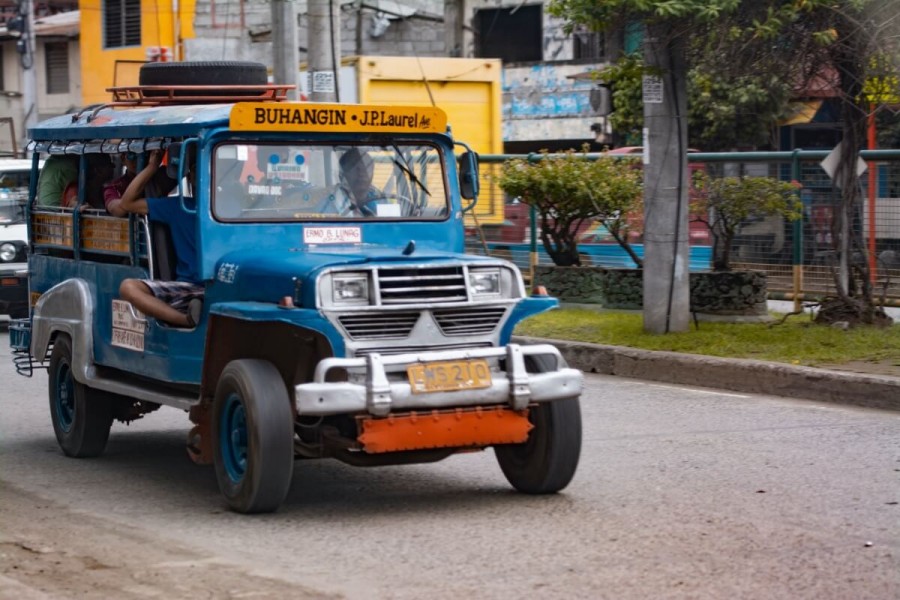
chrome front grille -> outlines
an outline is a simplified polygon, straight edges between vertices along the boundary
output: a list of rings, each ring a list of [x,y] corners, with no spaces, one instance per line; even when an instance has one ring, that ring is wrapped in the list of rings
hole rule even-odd
[[[381,303],[386,305],[397,304],[430,303],[460,302],[467,300],[466,284],[464,270],[461,266],[448,266],[444,267],[433,267],[390,269],[378,269],[377,274]]]
[[[352,339],[357,340],[400,339],[408,337],[419,318],[420,314],[417,310],[413,312],[393,312],[371,313],[339,316],[338,321]]]
[[[391,355],[448,350],[479,348],[482,347],[491,347],[491,343],[486,341],[475,343],[441,344],[427,345],[417,345],[382,347],[372,347],[356,349],[354,353],[357,357],[365,356],[369,354],[376,353],[383,355]]]
[[[456,336],[480,334],[486,334],[495,330],[507,310],[503,307],[488,307],[482,308],[460,307],[449,309],[437,309],[433,311],[434,317],[444,335],[451,336]]]

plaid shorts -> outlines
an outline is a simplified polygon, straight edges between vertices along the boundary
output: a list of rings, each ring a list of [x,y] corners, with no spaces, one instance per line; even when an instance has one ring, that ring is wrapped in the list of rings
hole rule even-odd
[[[186,312],[189,302],[194,298],[198,298],[202,299],[204,295],[204,287],[195,283],[178,281],[148,280],[141,280],[150,290],[154,296],[170,305],[174,308],[183,312]]]

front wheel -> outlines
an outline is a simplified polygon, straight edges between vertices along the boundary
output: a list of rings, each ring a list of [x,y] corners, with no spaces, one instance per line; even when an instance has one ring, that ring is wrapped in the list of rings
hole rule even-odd
[[[219,488],[233,510],[243,513],[271,512],[278,508],[286,496],[290,486],[293,468],[293,418],[287,390],[277,369],[269,362],[252,359],[243,359],[230,362],[223,371],[217,386],[213,407],[212,433],[214,444],[214,462]]]
[[[91,389],[75,380],[73,375],[71,338],[61,333],[54,342],[48,369],[49,377],[49,399],[51,416],[55,434],[60,447],[67,456],[80,458],[99,456],[103,451],[107,443],[112,422],[112,411],[109,395]]]
[[[495,454],[502,471],[511,485],[520,492],[531,494],[543,494],[554,493],[566,487],[574,476],[580,457],[582,431],[579,398],[572,398],[540,404],[529,409],[529,419],[534,426],[530,433],[527,441],[521,444],[494,446]]]

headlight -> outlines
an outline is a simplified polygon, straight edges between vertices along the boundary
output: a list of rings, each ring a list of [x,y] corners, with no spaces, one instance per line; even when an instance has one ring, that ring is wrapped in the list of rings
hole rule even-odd
[[[499,269],[479,269],[469,271],[469,285],[473,296],[495,296],[500,294],[500,273]]]
[[[15,258],[18,253],[17,249],[15,245],[11,243],[4,243],[0,245],[0,261],[6,262],[10,262]]]
[[[364,274],[343,274],[341,275],[335,275],[333,279],[333,300],[335,304],[352,304],[357,305],[369,303],[369,293],[368,276]]]

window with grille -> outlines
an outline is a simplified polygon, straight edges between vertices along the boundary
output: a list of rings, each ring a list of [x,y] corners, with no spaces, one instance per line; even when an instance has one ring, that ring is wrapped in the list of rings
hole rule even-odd
[[[141,0],[103,0],[104,48],[111,48],[133,46],[141,45]]]
[[[597,32],[591,32],[584,29],[577,30],[572,33],[573,45],[573,59],[591,59],[601,61],[605,60],[606,56],[604,34]]]
[[[543,59],[542,34],[542,5],[520,6],[512,8],[488,9],[477,10],[474,17],[474,22],[476,33],[476,56],[486,58],[501,58],[504,63],[527,62],[539,61]]]
[[[68,46],[68,42],[49,42],[44,44],[46,84],[46,90],[48,94],[52,94],[69,93],[70,89],[69,76],[69,69]]]

